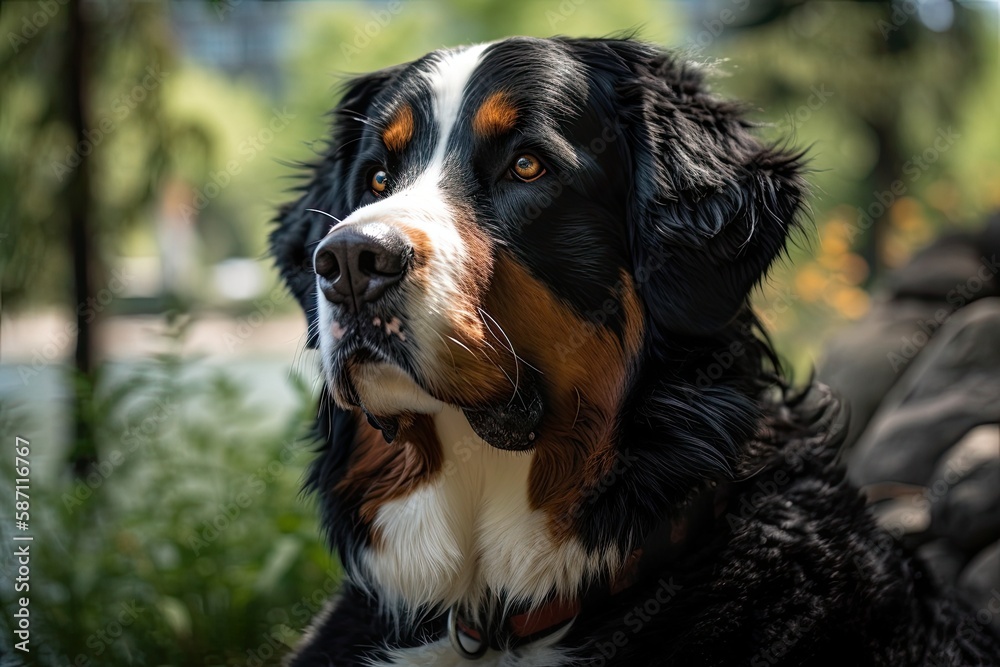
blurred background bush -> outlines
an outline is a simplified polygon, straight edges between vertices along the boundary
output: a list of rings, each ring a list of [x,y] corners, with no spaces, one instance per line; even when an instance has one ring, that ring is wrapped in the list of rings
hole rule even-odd
[[[882,277],[945,229],[974,229],[1000,202],[1000,56],[997,2],[752,0],[598,2],[594,0],[452,0],[448,2],[144,2],[35,0],[3,3],[0,12],[0,313],[0,421],[5,442],[28,437],[32,450],[32,655],[11,653],[13,588],[7,568],[0,583],[2,664],[77,665],[273,665],[337,584],[338,568],[321,543],[311,505],[297,494],[310,446],[304,437],[318,386],[312,357],[304,351],[303,321],[265,257],[265,238],[274,208],[286,198],[296,164],[318,151],[341,77],[413,59],[434,48],[519,34],[603,35],[636,28],[643,38],[680,49],[712,69],[716,90],[746,100],[764,136],[810,149],[813,228],[757,295],[757,306],[793,369],[807,373],[831,333],[866,314]],[[5,459],[0,493],[11,498],[11,469]],[[4,517],[0,534],[8,563],[11,525]]]

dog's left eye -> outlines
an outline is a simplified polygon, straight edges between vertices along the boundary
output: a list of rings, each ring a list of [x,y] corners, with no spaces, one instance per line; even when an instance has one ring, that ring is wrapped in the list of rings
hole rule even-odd
[[[538,158],[530,154],[523,154],[516,159],[510,169],[511,174],[516,178],[524,182],[530,182],[535,180],[542,176],[546,171]]]
[[[377,196],[382,194],[386,190],[388,183],[388,174],[383,170],[377,170],[372,176],[370,186],[373,193]]]

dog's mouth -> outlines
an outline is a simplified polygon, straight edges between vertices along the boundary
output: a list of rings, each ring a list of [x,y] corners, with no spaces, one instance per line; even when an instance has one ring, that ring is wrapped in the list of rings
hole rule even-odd
[[[411,367],[405,352],[393,349],[391,345],[359,332],[352,332],[341,336],[326,359],[327,377],[333,396],[344,407],[359,407],[371,416],[379,415],[385,422],[391,417],[410,412],[432,411],[440,408],[436,401],[419,382],[418,376]]]
[[[521,451],[531,449],[536,441],[544,412],[544,403],[539,379],[531,369],[523,369],[515,390],[507,392],[505,398],[478,404],[461,401],[461,396],[441,396],[405,354],[383,340],[376,340],[357,331],[341,336],[329,358],[328,379],[335,400],[345,406],[353,406],[362,410],[371,426],[379,430],[388,443],[392,443],[416,414],[435,414],[448,404],[462,409],[475,433],[491,446],[504,450]]]

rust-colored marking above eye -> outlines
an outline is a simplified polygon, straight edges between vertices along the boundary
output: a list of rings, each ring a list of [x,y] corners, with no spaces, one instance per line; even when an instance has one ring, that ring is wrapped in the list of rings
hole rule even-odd
[[[382,134],[383,141],[388,149],[395,152],[401,152],[406,146],[412,138],[414,131],[414,119],[412,109],[408,104],[404,104],[396,112]]]
[[[479,108],[473,120],[473,129],[476,134],[482,137],[496,136],[513,129],[518,117],[518,111],[505,92],[499,91],[490,95]]]

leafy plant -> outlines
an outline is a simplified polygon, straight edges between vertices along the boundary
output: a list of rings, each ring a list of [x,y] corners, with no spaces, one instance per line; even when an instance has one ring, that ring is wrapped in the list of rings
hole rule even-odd
[[[291,377],[297,406],[289,417],[273,417],[266,406],[253,403],[232,377],[196,361],[166,354],[127,369],[105,366],[99,375],[90,416],[101,444],[102,458],[96,469],[82,481],[67,475],[32,480],[31,561],[31,661],[39,665],[274,665],[338,584],[340,573],[319,541],[313,513],[299,498],[301,469],[310,456],[302,436],[315,408],[308,385],[299,377]],[[13,586],[3,583],[3,606],[12,609]],[[4,641],[14,636],[11,618],[0,620]],[[8,434],[16,415],[8,408],[0,414]],[[9,498],[11,482],[5,478],[1,492]],[[4,549],[13,542],[4,534]]]

